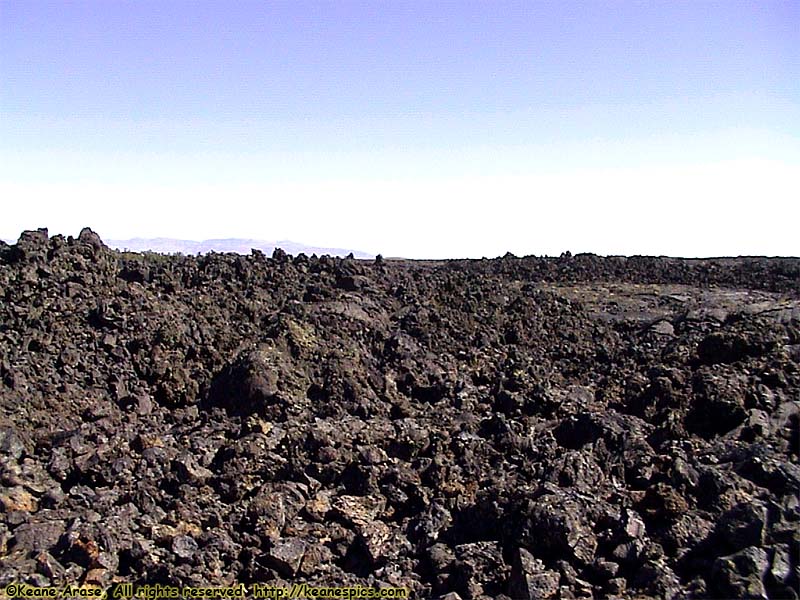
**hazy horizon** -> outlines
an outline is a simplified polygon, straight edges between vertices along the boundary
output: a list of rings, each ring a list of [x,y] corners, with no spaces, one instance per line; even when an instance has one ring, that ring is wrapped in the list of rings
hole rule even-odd
[[[296,255],[300,253],[343,257],[352,253],[356,259],[372,259],[379,255],[386,259],[419,260],[442,260],[487,259],[504,258],[510,251],[494,255],[472,256],[424,257],[425,256],[409,257],[398,255],[387,255],[367,249],[346,247],[338,248],[321,246],[299,240],[267,240],[248,238],[216,238],[201,240],[182,239],[165,237],[147,238],[112,239],[100,237],[108,247],[119,251],[142,252],[153,252],[163,254],[182,254],[186,255],[205,254],[211,252],[249,255],[254,248],[270,255],[277,247],[291,255]],[[611,257],[647,256],[685,260],[708,260],[738,258],[775,258],[799,259],[800,255],[758,255],[750,254],[689,256],[658,254],[605,254],[593,252],[576,252],[566,249],[558,254],[538,253],[510,254],[519,258],[523,258],[528,256],[554,258],[568,254],[573,256],[584,254]],[[0,238],[2,242],[12,245],[17,243],[19,236],[12,238]],[[78,239],[78,233],[60,234]],[[48,235],[52,237],[55,233],[48,231]]]
[[[86,224],[108,239],[146,238],[295,240],[313,245],[419,258],[578,253],[686,256],[799,255],[800,182],[800,4],[795,2],[404,2],[25,2],[0,2],[0,192],[5,204],[0,239],[15,239],[24,228],[48,227],[51,234],[76,235]]]

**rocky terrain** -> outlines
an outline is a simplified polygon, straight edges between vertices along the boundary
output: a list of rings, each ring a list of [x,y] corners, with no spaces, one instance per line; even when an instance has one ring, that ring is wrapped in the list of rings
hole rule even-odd
[[[42,586],[56,583],[208,585],[297,582],[321,585],[403,586],[419,598],[798,598],[800,539],[800,260],[751,258],[697,261],[646,257],[602,258],[591,255],[440,262],[360,260],[260,252],[183,257],[113,252],[88,228],[78,238],[48,237],[46,230],[24,232],[16,245],[0,245],[0,583],[21,582]]]
[[[140,252],[156,252],[166,254],[185,254],[189,255],[204,254],[212,252],[227,253],[250,254],[253,248],[270,254],[277,248],[294,255],[299,253],[314,254],[324,254],[343,257],[353,254],[355,258],[374,258],[374,256],[361,251],[337,248],[316,247],[288,240],[272,241],[253,239],[230,238],[220,239],[208,239],[200,241],[169,238],[136,238],[124,240],[104,240],[105,244],[111,248],[123,251]]]

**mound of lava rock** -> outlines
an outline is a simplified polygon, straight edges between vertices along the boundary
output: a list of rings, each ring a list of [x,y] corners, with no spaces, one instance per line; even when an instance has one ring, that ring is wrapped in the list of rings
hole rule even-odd
[[[800,542],[798,435],[800,408],[800,324],[797,311],[694,311],[647,324],[624,313],[605,319],[540,284],[616,282],[760,291],[785,303],[800,298],[800,265],[796,259],[731,259],[715,261],[577,256],[440,262],[370,261],[311,256],[212,254],[194,257],[114,252],[87,228],[77,239],[25,231],[16,245],[0,245],[0,583],[216,585],[299,582],[317,586],[404,586],[417,598],[747,597],[798,598]]]

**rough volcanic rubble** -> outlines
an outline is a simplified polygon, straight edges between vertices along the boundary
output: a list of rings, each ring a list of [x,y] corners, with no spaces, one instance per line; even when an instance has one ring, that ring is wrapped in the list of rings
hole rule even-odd
[[[87,228],[76,240],[32,230],[0,253],[0,583],[216,585],[305,581],[312,585],[404,586],[419,598],[741,597],[797,598],[800,567],[798,431],[800,412],[800,261],[793,259],[680,260],[653,258],[602,258],[590,255],[441,262],[365,261],[311,256],[213,254],[195,257],[115,253]],[[583,303],[581,297],[598,299],[615,284],[613,310]],[[716,293],[740,294],[723,309],[710,303]],[[746,309],[746,299],[756,294],[758,310]]]

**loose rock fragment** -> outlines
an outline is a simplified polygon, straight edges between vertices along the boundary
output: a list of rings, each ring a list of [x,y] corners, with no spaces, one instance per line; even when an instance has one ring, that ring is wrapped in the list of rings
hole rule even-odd
[[[297,572],[300,566],[306,551],[306,545],[304,541],[298,538],[286,538],[276,541],[268,551],[266,555],[268,563],[286,577],[293,577]]]
[[[34,496],[22,487],[14,487],[0,493],[0,506],[6,512],[16,511],[29,512],[36,512],[38,504]]]
[[[553,597],[558,593],[560,577],[558,573],[546,569],[543,562],[537,559],[523,548],[518,548],[514,555],[512,563],[511,577],[509,583],[509,593],[514,598],[535,600],[540,598],[544,599]]]
[[[185,559],[191,558],[198,552],[198,546],[196,541],[192,537],[185,535],[178,535],[173,538],[171,545],[173,553],[180,558]]]

